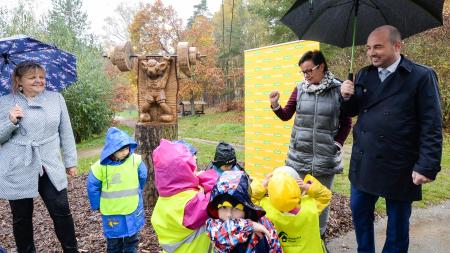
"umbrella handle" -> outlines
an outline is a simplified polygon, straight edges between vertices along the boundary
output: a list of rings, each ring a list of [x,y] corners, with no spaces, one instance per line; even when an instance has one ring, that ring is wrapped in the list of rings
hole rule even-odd
[[[354,77],[352,72],[351,71],[348,75],[348,79],[347,80],[353,81],[353,77]]]

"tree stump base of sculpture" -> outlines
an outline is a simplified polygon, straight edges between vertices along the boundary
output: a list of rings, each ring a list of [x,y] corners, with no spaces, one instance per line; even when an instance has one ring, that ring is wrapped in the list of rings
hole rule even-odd
[[[176,122],[163,124],[159,123],[142,123],[140,122],[136,124],[135,134],[135,138],[138,144],[137,152],[142,155],[142,159],[145,163],[148,169],[148,174],[147,183],[144,190],[144,202],[146,207],[153,207],[156,203],[158,196],[157,189],[156,191],[154,168],[153,166],[152,155],[153,150],[158,146],[161,139],[176,140],[177,136],[178,127]]]

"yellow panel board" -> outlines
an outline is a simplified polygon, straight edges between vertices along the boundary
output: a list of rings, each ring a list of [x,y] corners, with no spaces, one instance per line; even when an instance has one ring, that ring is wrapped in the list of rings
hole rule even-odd
[[[293,119],[286,121],[281,121],[271,110],[268,95],[273,90],[277,90],[281,93],[280,100],[280,104],[284,107],[297,83],[304,78],[299,72],[298,62],[300,58],[306,51],[319,49],[319,43],[311,41],[296,41],[267,47],[248,50],[244,52],[245,60],[245,165],[246,169],[251,176],[261,178],[272,171],[275,168],[284,165],[289,145],[291,131],[293,123]]]

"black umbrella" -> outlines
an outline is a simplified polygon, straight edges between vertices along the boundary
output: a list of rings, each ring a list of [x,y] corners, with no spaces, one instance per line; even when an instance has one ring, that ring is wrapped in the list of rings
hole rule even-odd
[[[403,38],[405,38],[431,28],[439,26],[443,24],[442,13],[444,0],[297,0],[287,13],[282,17],[281,21],[291,29],[301,39],[317,41],[341,47],[341,48],[352,46],[352,54],[350,72],[351,74],[353,68],[354,46],[365,44],[369,33],[377,27],[383,25],[392,25],[399,29]]]

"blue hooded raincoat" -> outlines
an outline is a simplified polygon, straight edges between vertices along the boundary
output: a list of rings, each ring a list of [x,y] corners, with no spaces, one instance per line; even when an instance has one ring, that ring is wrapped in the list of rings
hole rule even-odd
[[[143,204],[142,191],[146,182],[147,174],[147,169],[145,163],[141,162],[139,165],[137,172],[139,177],[139,200],[137,209],[129,215],[102,215],[103,227],[104,234],[106,238],[119,238],[132,236],[138,232],[145,225],[145,220]],[[129,159],[134,152],[137,146],[137,143],[123,131],[114,127],[108,129],[106,136],[105,144],[100,157],[100,165],[114,166],[122,164],[127,159]],[[102,186],[102,181],[101,181],[95,177],[91,170],[89,173],[87,181],[87,190],[92,210],[99,210],[100,206],[100,198]],[[129,145],[130,149],[130,155],[125,160],[119,161],[113,161],[108,157],[126,145]]]

